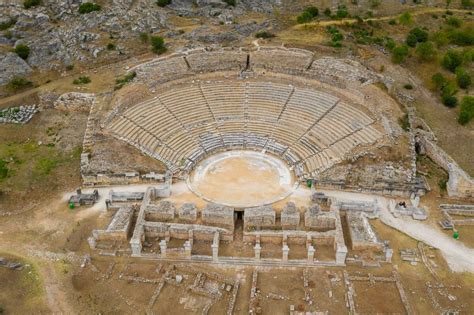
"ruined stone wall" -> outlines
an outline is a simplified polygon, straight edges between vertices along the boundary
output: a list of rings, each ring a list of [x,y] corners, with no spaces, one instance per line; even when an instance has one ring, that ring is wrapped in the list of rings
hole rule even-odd
[[[449,197],[470,198],[474,197],[474,179],[465,172],[448,154],[432,141],[428,140],[421,132],[418,136],[419,141],[423,146],[425,153],[438,165],[444,169],[449,173],[449,180],[447,184],[447,189]]]

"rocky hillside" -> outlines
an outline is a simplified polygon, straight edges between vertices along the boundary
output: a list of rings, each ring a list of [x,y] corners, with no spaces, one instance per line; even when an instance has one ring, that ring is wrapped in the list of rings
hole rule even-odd
[[[242,36],[247,36],[260,27],[255,22],[248,25],[234,24],[234,19],[245,14],[250,10],[256,12],[271,13],[274,1],[262,0],[241,0],[234,6],[218,0],[173,0],[171,5],[161,8],[154,1],[144,0],[114,0],[106,2],[99,2],[101,10],[83,14],[79,14],[80,0],[42,0],[40,5],[25,9],[23,4],[0,4],[0,86],[15,76],[24,76],[30,74],[34,69],[45,70],[60,70],[79,62],[86,63],[97,63],[104,60],[133,55],[145,45],[139,45],[139,33],[151,34],[160,33],[166,38],[182,38],[192,42],[196,40],[210,43],[239,40]],[[189,33],[177,30],[175,24],[169,20],[177,16],[188,18],[202,18],[209,19],[209,24],[204,24]],[[11,51],[16,47],[23,44],[29,47],[29,54],[24,60]],[[208,29],[213,25],[224,25],[225,32],[214,35],[209,35]]]

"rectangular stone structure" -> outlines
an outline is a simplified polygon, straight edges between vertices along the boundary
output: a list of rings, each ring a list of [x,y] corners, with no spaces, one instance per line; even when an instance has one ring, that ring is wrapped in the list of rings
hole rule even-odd
[[[168,201],[162,201],[157,204],[158,205],[152,204],[148,204],[145,211],[145,217],[147,221],[170,221],[174,219],[175,213],[175,206],[172,202]]]
[[[281,215],[281,225],[283,229],[295,229],[299,226],[300,218],[300,214],[298,209],[294,203],[292,202],[288,202],[282,210]]]
[[[196,221],[197,217],[197,208],[195,204],[193,203],[184,203],[180,208],[178,212],[179,218],[181,220],[194,223]]]
[[[275,212],[271,206],[260,206],[262,207],[246,208],[244,211],[244,229],[252,229],[256,228],[257,229],[271,227],[275,225],[276,217]]]
[[[230,207],[222,205],[215,204],[210,202],[202,211],[202,222],[207,225],[223,227],[232,230],[234,229],[234,209]]]

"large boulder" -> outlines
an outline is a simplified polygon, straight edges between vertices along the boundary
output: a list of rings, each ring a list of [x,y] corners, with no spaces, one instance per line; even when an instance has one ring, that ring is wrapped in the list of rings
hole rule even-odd
[[[32,71],[31,67],[22,59],[14,53],[8,53],[5,55],[0,55],[0,85],[4,85],[14,77],[17,76],[25,76],[29,75]]]

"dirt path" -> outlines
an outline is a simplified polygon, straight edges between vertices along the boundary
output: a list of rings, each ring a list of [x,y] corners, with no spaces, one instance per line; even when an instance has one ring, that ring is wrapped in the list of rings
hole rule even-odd
[[[342,199],[348,199],[364,201],[370,201],[376,199],[380,206],[380,219],[383,223],[400,231],[415,239],[423,242],[430,246],[439,249],[453,272],[469,272],[474,273],[474,249],[469,248],[460,242],[448,237],[435,227],[421,221],[416,221],[410,218],[395,218],[389,211],[388,205],[389,199],[379,196],[346,192],[332,191],[324,191],[327,195],[341,198]]]
[[[56,272],[52,263],[48,261],[43,264],[38,268],[44,285],[45,293],[48,305],[50,309],[53,314],[73,314],[75,313],[68,302],[60,281],[57,277]]]
[[[346,19],[317,21],[309,23],[297,25],[296,28],[303,28],[309,26],[319,26],[340,25],[357,23],[358,19],[348,18]],[[415,11],[410,11],[411,17],[424,14],[444,12],[448,9],[444,8],[423,8]],[[364,19],[364,21],[383,21],[387,20],[396,19],[401,15],[399,14],[395,15],[392,15],[372,18]],[[469,10],[459,9],[449,9],[449,11],[454,12],[468,13],[472,11]]]

